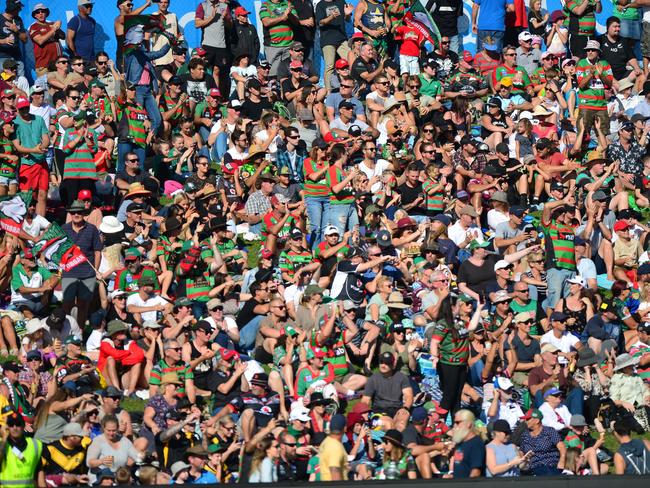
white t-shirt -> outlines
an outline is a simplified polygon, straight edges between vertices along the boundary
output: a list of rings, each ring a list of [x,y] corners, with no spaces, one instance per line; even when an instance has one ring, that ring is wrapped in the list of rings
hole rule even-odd
[[[570,426],[571,414],[565,405],[561,405],[554,410],[553,409],[548,402],[544,402],[539,409],[544,415],[542,422],[542,425],[547,426],[559,431]]]
[[[494,231],[498,225],[504,222],[508,222],[510,219],[508,215],[496,209],[492,209],[488,211],[487,218],[487,222],[489,227]]]
[[[47,219],[39,215],[35,215],[31,223],[27,222],[27,218],[23,220],[22,229],[25,233],[33,237],[37,237],[45,230],[49,227],[50,223]]]
[[[160,296],[157,295],[144,301],[141,297],[139,293],[134,293],[127,298],[127,310],[130,305],[141,307],[150,307],[162,304],[162,305],[166,305],[168,302]],[[156,321],[157,317],[157,311],[149,311],[141,314],[143,322],[146,321]]]
[[[572,333],[566,332],[559,338],[554,335],[554,331],[550,330],[541,337],[540,342],[540,347],[547,343],[551,344],[558,348],[563,353],[569,353],[580,340]],[[563,357],[558,357],[558,364],[568,364],[568,360]]]
[[[372,169],[366,166],[363,161],[357,166],[369,179],[374,176],[381,177],[382,173],[391,165],[388,161],[384,159],[378,159],[375,164],[375,167]],[[371,193],[377,193],[382,189],[383,185],[380,179],[374,183],[370,189]]]
[[[464,229],[460,224],[460,222],[456,222],[448,228],[448,235],[451,240],[458,246],[464,241],[466,237],[468,232],[475,233],[476,231],[477,235],[476,240],[480,243],[482,243],[484,239],[483,234],[480,228],[473,226],[468,229]]]
[[[226,327],[227,330],[236,330],[237,326],[236,322],[233,318],[229,316],[225,316],[224,319],[224,323]],[[216,330],[217,326],[215,321],[212,317],[208,317],[208,318],[201,319],[209,323],[213,330]]]

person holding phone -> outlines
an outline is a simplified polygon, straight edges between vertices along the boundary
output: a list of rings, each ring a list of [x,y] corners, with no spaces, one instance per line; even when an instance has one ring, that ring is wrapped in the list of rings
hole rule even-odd
[[[505,420],[499,419],[494,424],[492,428],[492,441],[486,445],[486,477],[503,477],[520,476],[521,467],[526,465],[528,461],[532,456],[533,452],[529,451],[522,455],[520,451],[515,445],[510,442],[510,437],[512,433],[509,423]]]

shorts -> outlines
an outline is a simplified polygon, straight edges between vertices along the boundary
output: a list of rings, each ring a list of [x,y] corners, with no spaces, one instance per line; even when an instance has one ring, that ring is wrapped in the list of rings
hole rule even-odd
[[[22,191],[32,191],[37,190],[47,192],[49,185],[49,171],[46,162],[43,162],[32,165],[21,165],[19,172],[19,189]]]
[[[16,177],[8,177],[0,176],[0,186],[18,185],[18,181],[14,178]]]
[[[73,302],[76,300],[90,302],[93,297],[96,284],[96,277],[85,278],[85,279],[65,277],[61,279],[63,298],[63,302]]]
[[[419,63],[419,59],[417,56],[413,56],[402,54],[399,55],[400,67],[400,72],[403,76],[404,74],[413,75],[418,75],[420,72]]]

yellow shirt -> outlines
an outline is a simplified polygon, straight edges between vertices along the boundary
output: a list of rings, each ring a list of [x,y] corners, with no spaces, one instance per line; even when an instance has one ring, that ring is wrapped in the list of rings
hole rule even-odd
[[[330,472],[330,467],[340,468],[342,473],[342,479],[347,481],[348,475],[347,454],[343,445],[340,441],[329,436],[321,443],[319,450],[320,470],[321,481],[333,481]]]

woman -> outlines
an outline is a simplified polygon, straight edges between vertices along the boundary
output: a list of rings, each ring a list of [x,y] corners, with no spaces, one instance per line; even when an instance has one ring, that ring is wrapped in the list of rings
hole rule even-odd
[[[69,396],[69,391],[65,388],[58,388],[49,399],[47,399],[39,406],[33,425],[35,433],[34,437],[45,443],[51,443],[60,439],[63,434],[64,426],[73,421],[73,417],[76,407],[85,402],[91,400],[93,396],[92,394],[86,394],[79,396]],[[55,383],[52,387],[56,388]]]
[[[516,446],[508,441],[512,433],[510,426],[506,420],[500,419],[494,423],[492,430],[493,434],[492,441],[486,447],[486,477],[505,477],[520,476],[520,468],[527,463],[527,456],[523,455]]]
[[[346,168],[348,160],[347,150],[343,144],[335,143],[330,150],[329,157],[331,162],[326,174],[326,178],[329,194],[329,225],[336,227],[339,231],[339,235],[343,235],[348,230],[350,230],[359,224],[354,195],[352,191],[352,181],[359,173],[359,169],[355,167],[348,171]]]
[[[236,90],[237,94],[237,98],[241,100],[245,100],[245,83],[248,78],[257,76],[257,70],[256,66],[250,64],[249,54],[241,54],[235,58],[230,69],[231,86],[230,93],[231,99]]]
[[[508,197],[504,192],[498,191],[491,194],[490,203],[492,207],[487,214],[487,222],[490,229],[493,233],[495,231],[497,226],[502,223],[510,221]]]
[[[102,309],[106,310],[109,304],[108,297],[108,289],[114,289],[114,281],[116,276],[116,272],[124,267],[121,254],[123,245],[122,243],[126,238],[124,231],[124,225],[113,216],[104,216],[98,228],[104,245],[101,254],[101,258],[100,265],[98,270],[102,278],[98,283],[101,306]]]
[[[485,365],[485,361],[490,350],[485,341],[485,331],[481,324],[470,334],[470,356],[468,361],[469,371],[469,376],[468,383],[472,386],[483,386],[482,375]]]
[[[406,134],[417,135],[417,129],[412,113],[407,113],[404,104],[395,100],[387,102],[382,112],[382,115],[379,120],[376,128],[380,134],[376,141],[378,145],[386,145],[388,138],[388,134],[392,134],[399,130]]]
[[[376,322],[388,313],[388,307],[387,305],[388,297],[394,288],[394,284],[392,278],[385,276],[380,276],[376,282],[376,292],[369,301],[366,310],[365,320],[367,321]]]
[[[436,144],[436,135],[437,133],[435,125],[431,122],[425,123],[420,131],[419,137],[414,147],[414,153],[417,159],[421,159],[421,147],[426,144]]]
[[[394,429],[390,429],[385,433],[383,441],[383,463],[381,468],[382,474],[381,479],[391,480],[402,479],[417,479],[417,470],[415,462],[412,456],[403,444],[403,437],[401,432]]]
[[[142,427],[139,433],[140,436],[146,438],[149,442],[148,447],[148,451],[152,451],[155,446],[155,436],[167,427],[167,414],[175,409],[177,402],[177,394],[178,386],[182,384],[175,372],[162,374],[160,389],[158,394],[149,399],[144,409]]]
[[[433,366],[438,371],[442,392],[441,409],[447,412],[459,409],[461,394],[467,378],[467,368],[469,356],[469,334],[477,328],[483,306],[480,302],[472,316],[473,301],[469,296],[462,294],[453,305],[449,296],[443,299],[439,313],[439,319],[431,338],[431,354]]]
[[[550,427],[559,432],[564,431],[570,427],[571,415],[566,405],[562,404],[562,395],[560,390],[554,387],[552,387],[543,393],[544,403],[540,406],[539,410],[543,413],[544,417],[542,421],[542,425]]]
[[[327,423],[330,419],[331,415],[326,409],[326,407],[330,402],[329,400],[324,398],[321,392],[314,392],[310,397],[308,405],[310,412],[311,421],[308,427],[314,434],[319,433],[324,433]]]
[[[578,352],[578,358],[576,362],[576,370],[573,374],[572,379],[576,384],[584,393],[584,415],[588,423],[592,424],[598,413],[601,402],[609,386],[610,380],[599,365],[599,360],[594,350],[589,347],[582,347]]]
[[[25,334],[22,339],[21,348],[19,354],[20,357],[24,357],[31,351],[42,351],[43,360],[54,365],[56,361],[56,353],[53,347],[53,341],[49,331],[49,326],[39,319],[34,318],[27,321],[26,326]]]
[[[327,144],[322,138],[318,138],[313,142],[310,156],[303,162],[303,169],[305,182],[304,189],[304,199],[310,227],[310,237],[309,242],[312,247],[317,246],[323,239],[323,231],[329,219],[329,214],[330,204],[328,183],[325,175],[329,168],[327,149]]]
[[[407,329],[414,329],[413,321],[409,319],[403,319],[401,323],[393,323],[390,327],[391,336],[387,340],[390,342],[382,342],[380,350],[380,354],[386,352],[390,352],[396,357],[395,370],[399,370],[408,377],[417,369],[417,361],[413,350],[413,346],[409,344],[406,338],[406,333]]]
[[[568,331],[579,337],[587,323],[594,316],[594,308],[592,303],[585,293],[585,280],[578,275],[566,281],[569,283],[569,295],[565,298],[559,300],[555,308],[555,311],[563,312],[568,318],[566,323]]]
[[[502,109],[501,103],[499,99],[493,98],[487,102],[487,112],[481,118],[481,136],[486,144],[489,146],[492,151],[496,151],[496,145],[502,142],[512,134],[514,129],[514,122],[505,113]]]
[[[277,470],[275,465],[279,457],[279,442],[274,438],[264,438],[259,444],[256,451],[253,456],[248,483],[264,483],[277,482]]]
[[[521,280],[526,283],[535,287],[537,291],[537,303],[543,303],[547,295],[548,286],[544,255],[542,252],[533,252],[527,256],[528,271],[522,274]]]
[[[348,414],[346,433],[343,443],[350,460],[350,470],[355,473],[355,479],[370,479],[372,475],[372,469],[375,465],[374,459],[376,455],[374,445],[370,436],[369,428],[366,424],[367,420],[367,411],[365,415],[358,412],[353,411]]]
[[[472,119],[471,116],[470,106],[467,97],[459,96],[452,100],[451,109],[444,113],[444,119],[448,121],[453,125],[455,132],[459,138],[468,133],[471,128]]]
[[[90,468],[89,477],[92,484],[96,480],[96,476],[99,471],[103,469],[109,469],[114,472],[121,467],[130,466],[142,459],[143,454],[137,450],[128,438],[122,437],[119,431],[119,423],[117,418],[113,415],[107,415],[101,420],[102,434],[94,438],[87,450],[86,464]]]

